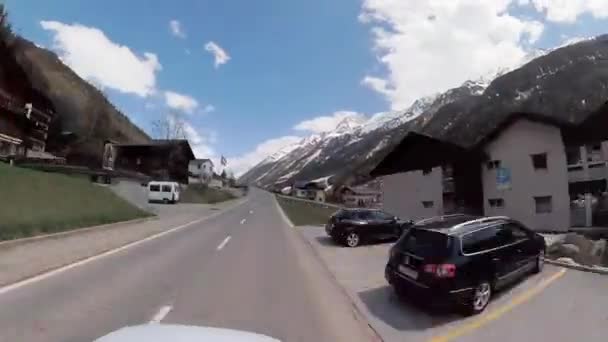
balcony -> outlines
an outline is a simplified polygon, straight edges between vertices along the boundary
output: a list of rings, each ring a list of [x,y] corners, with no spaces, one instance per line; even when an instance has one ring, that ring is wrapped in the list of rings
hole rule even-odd
[[[568,165],[568,179],[569,183],[573,183],[585,181],[591,181],[595,180],[608,179],[608,169],[606,166],[606,162],[600,161],[594,162],[588,162],[588,174],[585,173],[584,166],[581,164],[576,164]]]

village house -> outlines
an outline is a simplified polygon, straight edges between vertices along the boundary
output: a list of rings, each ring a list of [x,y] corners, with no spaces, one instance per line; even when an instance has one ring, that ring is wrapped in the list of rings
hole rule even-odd
[[[224,185],[224,181],[221,176],[216,173],[212,173],[212,175],[208,185],[209,187],[217,189],[221,189]]]
[[[578,146],[579,145],[566,147],[566,153],[569,183],[569,190],[571,201],[571,218],[572,226],[608,226],[608,196],[607,192],[608,188],[608,142],[604,141],[605,142]]]
[[[367,208],[375,207],[381,203],[381,191],[367,186],[343,186],[338,190],[337,194],[338,200],[348,207],[352,207]]]
[[[183,184],[187,184],[189,180],[189,169],[190,161],[195,159],[194,154],[187,140],[183,139],[176,139],[174,140],[154,140],[150,143],[146,144],[118,144],[106,143],[103,165],[108,169],[112,169],[133,171],[150,176],[155,180],[168,181],[175,181]],[[111,162],[107,159],[111,157]],[[113,151],[109,153],[107,151]]]
[[[325,190],[327,185],[325,182],[313,181],[296,181],[292,188],[292,194],[294,197],[311,200],[319,202],[326,202],[326,195]]]
[[[512,114],[492,129],[476,132],[480,135],[471,143],[457,143],[413,132],[408,133],[397,147],[372,171],[372,175],[383,178],[383,197],[385,210],[408,219],[414,219],[459,212],[489,216],[500,215],[510,216],[537,230],[564,231],[570,228],[571,215],[569,185],[574,176],[569,171],[566,146],[575,146],[582,141],[601,141],[606,133],[592,127],[607,118],[600,112],[578,126],[554,120],[547,116],[528,114]]]
[[[0,88],[0,156],[4,157],[21,158],[43,155],[45,151],[49,128],[54,115],[51,104],[34,91],[30,89],[30,95],[26,97],[33,102],[26,102],[13,96]]]
[[[188,184],[201,184],[208,185],[212,178],[214,173],[214,166],[213,162],[209,159],[194,159],[189,162],[188,169]]]

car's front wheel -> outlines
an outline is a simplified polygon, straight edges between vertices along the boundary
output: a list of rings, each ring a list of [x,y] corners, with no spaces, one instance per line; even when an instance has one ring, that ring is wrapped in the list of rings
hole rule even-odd
[[[346,246],[353,248],[353,247],[357,247],[360,243],[360,235],[355,232],[349,232],[345,237],[345,242]]]
[[[492,294],[492,287],[489,281],[483,280],[475,287],[473,295],[471,301],[467,307],[467,314],[472,315],[478,314],[485,310],[490,301]]]

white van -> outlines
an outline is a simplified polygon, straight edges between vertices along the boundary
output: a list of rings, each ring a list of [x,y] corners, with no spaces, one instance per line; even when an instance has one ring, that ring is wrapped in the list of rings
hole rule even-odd
[[[179,201],[180,195],[180,188],[179,183],[175,182],[159,181],[153,181],[148,183],[148,201],[152,202],[175,203]]]

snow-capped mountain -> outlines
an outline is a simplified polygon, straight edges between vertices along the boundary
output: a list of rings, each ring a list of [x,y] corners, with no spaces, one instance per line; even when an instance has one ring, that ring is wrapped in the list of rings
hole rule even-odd
[[[576,93],[575,97],[583,97],[574,102],[590,104],[601,96],[577,94],[578,89],[595,89],[590,84],[604,84],[608,90],[608,70],[599,69],[598,60],[608,58],[608,36],[602,36],[595,39],[585,40],[560,48],[533,51],[526,57],[527,63],[514,69],[503,69],[475,80],[467,81],[458,87],[439,94],[418,99],[407,110],[378,113],[365,120],[350,118],[344,120],[332,131],[308,137],[274,154],[244,174],[239,180],[248,183],[255,183],[266,187],[283,186],[297,180],[309,180],[335,174],[336,181],[347,181],[353,177],[366,176],[390,150],[399,143],[405,133],[413,129],[434,136],[447,137],[470,134],[474,140],[475,132],[465,129],[460,125],[470,123],[488,122],[499,116],[498,112],[523,109],[551,115],[568,115],[555,106],[564,102],[565,94]],[[577,70],[583,73],[594,73],[594,79],[576,74]],[[563,85],[564,92],[554,92],[557,83]]]
[[[457,99],[462,96],[468,96],[479,93],[480,84],[473,82],[467,82],[460,87],[438,95],[426,97],[416,100],[407,110],[379,113],[366,120],[350,117],[345,119],[338,124],[334,130],[304,138],[300,141],[277,152],[264,160],[241,177],[240,181],[250,183],[257,183],[263,186],[280,186],[301,179],[313,179],[332,174],[338,177],[348,177],[354,171],[360,169],[360,163],[375,160],[389,147],[394,145],[402,135],[413,123],[419,116],[430,116],[440,107]]]

